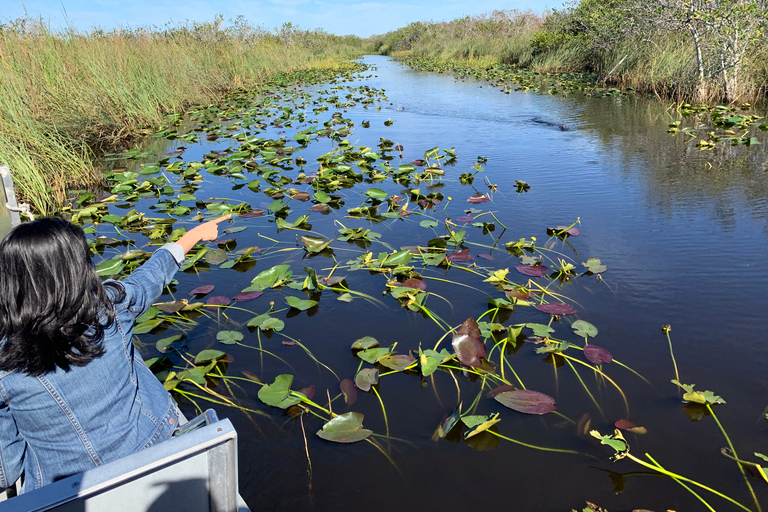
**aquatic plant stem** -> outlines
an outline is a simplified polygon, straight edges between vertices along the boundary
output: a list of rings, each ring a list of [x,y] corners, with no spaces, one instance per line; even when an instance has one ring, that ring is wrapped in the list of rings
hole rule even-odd
[[[382,399],[380,395],[375,386],[371,386],[371,389],[377,398],[380,404],[382,411],[384,421],[385,425],[385,433],[388,438],[390,434],[389,430],[388,419],[385,407]]]
[[[718,418],[710,404],[708,402],[706,406],[726,440],[731,451],[734,457],[738,458],[737,452],[736,452],[731,440]],[[762,512],[762,509],[745,471],[741,463],[737,462],[737,464],[748,489],[756,506],[758,512]]]
[[[522,442],[508,437],[498,433],[491,430],[485,430],[489,433],[507,441],[529,448],[542,451],[554,452],[561,453],[568,453],[580,455],[587,455],[578,451],[563,449],[551,448],[534,445]]]
[[[580,376],[576,369],[570,361],[566,359],[566,361],[571,369],[572,369],[577,378],[588,395],[594,404],[597,408],[603,418],[605,419],[605,415],[602,409]]]
[[[300,423],[302,431],[304,446],[308,464],[307,468],[308,484],[308,492],[310,501],[312,501],[312,465],[308,447],[308,443],[307,439],[306,432],[303,421],[303,414],[300,414]]]
[[[665,475],[677,480],[680,480],[692,484],[708,491],[728,501],[742,509],[748,512],[752,512],[750,509],[726,495],[707,486],[678,474],[672,472],[665,469],[648,454],[644,454],[655,464],[650,464],[636,457],[630,453],[626,453],[626,457],[635,462],[647,468]]]
[[[675,373],[675,380],[680,381],[678,369],[670,336],[671,327],[668,325],[666,325],[662,328],[667,338],[670,352],[670,355],[672,360]]]

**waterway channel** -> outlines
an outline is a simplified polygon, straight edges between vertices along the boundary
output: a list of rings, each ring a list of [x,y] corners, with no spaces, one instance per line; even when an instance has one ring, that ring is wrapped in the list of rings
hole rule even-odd
[[[617,420],[627,419],[648,430],[645,434],[624,433],[635,457],[649,452],[664,468],[714,487],[754,510],[754,504],[736,464],[720,453],[726,442],[714,419],[701,407],[682,404],[663,324],[669,324],[681,381],[721,396],[727,403],[714,408],[740,456],[758,462],[753,452],[768,453],[765,310],[768,300],[768,176],[765,145],[699,151],[682,135],[668,135],[667,124],[679,118],[663,102],[622,96],[599,98],[514,91],[507,95],[486,83],[415,71],[385,57],[370,56],[362,60],[373,68],[345,86],[383,89],[387,100],[366,107],[360,102],[315,114],[310,102],[293,106],[307,115],[308,122],[265,126],[260,136],[290,139],[313,118],[328,120],[335,111],[355,124],[346,138],[353,145],[378,149],[381,137],[403,146],[403,164],[422,157],[433,147],[456,151],[442,178],[406,186],[388,178],[342,190],[344,206],[324,214],[309,212],[313,202],[292,201],[288,222],[309,213],[312,233],[276,227],[274,215],[234,221],[249,228],[236,234],[238,247],[279,245],[245,272],[211,267],[179,274],[178,297],[199,285],[216,284],[214,295],[235,296],[259,273],[277,264],[289,264],[296,275],[311,266],[320,277],[362,254],[362,245],[333,241],[334,256],[305,254],[298,237],[308,234],[333,239],[340,228],[365,227],[383,235],[368,248],[374,255],[419,245],[446,233],[443,220],[494,212],[479,219],[494,224],[493,231],[461,223],[472,258],[458,266],[424,268],[430,310],[453,327],[488,310],[488,297],[504,297],[484,280],[492,270],[508,268],[518,283],[529,279],[514,270],[522,260],[503,246],[525,237],[549,246],[550,265],[562,256],[584,273],[587,258],[599,258],[607,271],[558,283],[539,277],[577,310],[552,324],[557,337],[584,346],[568,325],[580,318],[596,326],[600,333],[591,341],[644,378],[614,364],[602,366],[626,396],[629,413],[619,392],[596,373],[578,364],[578,375],[561,360],[555,365],[528,340],[506,354],[526,387],[554,397],[561,415],[521,415],[484,396],[477,376],[441,371],[423,380],[416,371],[382,377],[378,389],[387,414],[374,394],[360,391],[353,405],[336,398],[333,412],[357,411],[365,414],[365,427],[392,438],[377,441],[387,454],[368,443],[337,444],[315,436],[324,422],[307,414],[300,421],[258,401],[258,385],[241,381],[215,387],[258,414],[215,405],[220,417],[230,417],[240,434],[240,491],[253,510],[417,509],[450,511],[492,509],[566,511],[591,501],[611,510],[702,510],[702,504],[673,480],[655,475],[631,461],[609,462],[612,451],[576,425],[588,413],[591,428],[610,435]],[[220,329],[242,330],[249,345],[257,347],[256,334],[243,325],[255,314],[285,306],[284,296],[311,297],[289,287],[265,290],[265,295],[223,316],[213,313],[185,331],[191,354],[209,347],[229,353],[228,375],[249,372],[268,384],[284,372],[294,375],[293,390],[315,385],[314,401],[323,404],[340,393],[338,380],[290,340],[297,340],[340,377],[353,379],[361,363],[349,351],[353,341],[369,335],[402,353],[433,347],[445,332],[437,323],[382,294],[387,279],[373,271],[341,269],[350,289],[380,300],[379,304],[355,296],[347,303],[328,290],[312,297],[320,303],[306,312],[291,309],[272,315],[285,321],[285,331],[259,335],[262,346],[292,366],[250,348],[212,342]],[[465,442],[460,433],[433,440],[433,432],[457,404],[457,386],[466,412],[481,392],[474,414],[501,414],[493,431],[531,445],[578,451],[581,455],[536,450],[483,433],[482,442]],[[401,218],[349,218],[346,208],[365,205],[372,187],[407,198],[412,189],[443,195],[440,203]],[[274,199],[218,176],[206,176],[194,195],[265,209]],[[237,151],[235,140],[205,141],[199,144],[171,141],[159,150],[167,152],[184,145],[183,161],[201,160],[213,150]],[[319,139],[290,157],[303,156],[308,177],[318,172],[317,157],[338,148],[338,141]],[[549,322],[550,314],[520,306],[496,319],[505,325]],[[580,234],[562,241],[547,236],[547,228],[577,223]],[[170,330],[140,335],[143,355],[153,358],[155,341],[174,333]],[[110,210],[121,215],[133,207],[156,218],[151,198]],[[757,496],[768,506],[768,483],[749,475]],[[462,186],[458,175],[471,171],[480,156],[482,163],[472,186]],[[717,510],[736,509],[727,502],[701,491]],[[492,198],[491,203],[469,204],[474,189]],[[306,87],[311,95],[341,84]],[[182,398],[183,412],[194,416],[194,405]],[[110,226],[100,223],[97,233],[113,236]],[[289,185],[314,194],[310,183]],[[420,221],[435,219],[438,227],[423,227]],[[518,193],[518,179],[531,187]],[[298,169],[282,173],[297,180]],[[440,348],[451,348],[449,335]],[[334,91],[344,103],[345,91]]]

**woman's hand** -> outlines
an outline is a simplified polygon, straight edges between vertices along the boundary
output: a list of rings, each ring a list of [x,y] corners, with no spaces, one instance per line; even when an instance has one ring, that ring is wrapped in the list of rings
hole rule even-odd
[[[180,245],[186,255],[199,241],[208,241],[215,240],[218,236],[218,224],[226,220],[230,219],[231,216],[228,214],[216,219],[203,223],[191,229],[176,242]]]

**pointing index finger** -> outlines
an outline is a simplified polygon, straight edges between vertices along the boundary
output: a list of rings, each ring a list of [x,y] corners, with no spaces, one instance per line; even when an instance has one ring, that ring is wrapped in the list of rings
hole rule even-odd
[[[214,220],[212,221],[216,224],[218,224],[226,220],[228,220],[232,217],[231,216],[230,214],[227,214]]]

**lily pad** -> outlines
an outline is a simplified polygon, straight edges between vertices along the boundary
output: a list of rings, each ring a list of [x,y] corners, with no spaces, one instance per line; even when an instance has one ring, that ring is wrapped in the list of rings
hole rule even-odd
[[[216,287],[213,285],[203,285],[196,288],[195,288],[189,292],[189,296],[202,295],[204,295],[210,293]]]
[[[334,442],[341,443],[352,443],[364,440],[370,436],[374,432],[363,427],[362,423],[364,418],[363,414],[355,412],[348,412],[334,418],[324,425],[322,429],[316,434],[323,439]]]
[[[625,419],[620,419],[615,422],[615,427],[619,429],[628,431],[637,434],[646,434],[647,430],[645,427],[639,426],[632,422]]]
[[[207,299],[207,304],[213,306],[228,306],[231,304],[231,300],[229,298],[222,296],[214,296]]]
[[[583,320],[577,320],[570,326],[578,336],[585,337],[594,337],[598,335],[598,330],[595,326],[588,322]]]
[[[542,415],[556,410],[554,399],[546,394],[531,390],[514,390],[504,392],[494,396],[494,399],[506,407],[522,413],[536,415]]]
[[[486,358],[488,354],[486,346],[480,339],[480,331],[474,318],[468,318],[459,330],[459,332],[453,336],[452,345],[456,354],[457,358],[461,363],[471,367],[480,367],[482,364],[481,358]]]
[[[346,404],[349,406],[353,405],[356,401],[357,397],[357,390],[353,382],[350,379],[346,378],[340,382],[340,388],[345,400]]]
[[[355,376],[355,383],[358,388],[364,391],[368,392],[374,384],[378,384],[378,380],[379,370],[376,368],[366,368],[359,371]]]
[[[195,358],[195,364],[219,360],[227,355],[224,352],[217,350],[210,349],[199,352]]]
[[[590,362],[596,365],[600,365],[604,363],[612,363],[612,355],[606,350],[602,348],[598,347],[594,345],[588,345],[583,348],[584,355]]]
[[[242,292],[234,296],[232,300],[239,302],[245,302],[257,299],[265,293],[262,291],[251,291],[249,292]]]
[[[462,417],[461,420],[468,429],[464,434],[464,439],[469,439],[478,434],[485,431],[502,420],[499,419],[499,413],[495,413],[489,416],[481,415],[471,415]]]
[[[242,341],[244,337],[242,333],[235,331],[219,331],[217,334],[217,341],[224,344],[235,344],[238,342]]]
[[[536,309],[543,312],[554,315],[568,315],[575,314],[576,310],[571,306],[567,304],[561,303],[550,303],[548,304],[542,304],[535,306],[535,310]]]
[[[318,304],[318,301],[310,300],[303,300],[298,298],[294,296],[288,296],[284,298],[288,305],[301,311],[304,311],[313,307]]]
[[[486,194],[480,194],[472,196],[471,197],[467,199],[467,202],[475,204],[490,202],[491,201],[490,197]]]
[[[268,405],[285,409],[301,402],[301,398],[290,395],[290,387],[293,381],[293,376],[289,374],[281,374],[276,377],[273,383],[262,386],[258,393],[259,400]]]
[[[533,266],[527,265],[520,266],[515,267],[517,271],[525,275],[532,277],[541,277],[546,276],[549,272],[549,267],[542,265],[537,265]]]
[[[452,254],[447,255],[445,259],[446,259],[452,262],[468,262],[473,260],[473,258],[470,254],[470,249],[464,249],[459,251]]]

